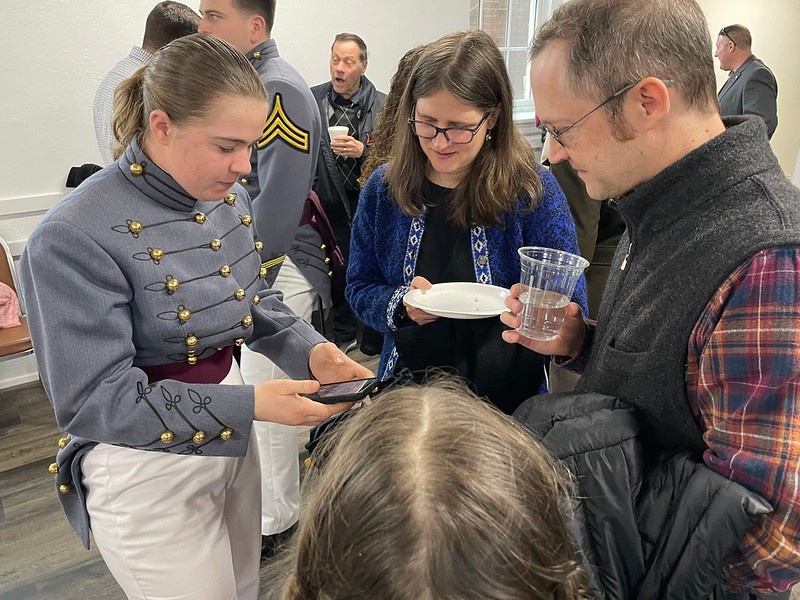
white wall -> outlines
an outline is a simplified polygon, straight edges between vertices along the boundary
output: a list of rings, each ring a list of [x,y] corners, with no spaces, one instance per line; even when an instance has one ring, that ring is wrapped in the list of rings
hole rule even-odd
[[[98,84],[107,71],[141,41],[145,19],[156,0],[33,0],[20,3],[18,9],[5,11],[0,23],[3,65],[0,74],[0,235],[9,242],[13,253],[18,257],[28,235],[46,210],[67,192],[64,183],[70,166],[101,161],[94,135],[91,104]],[[325,0],[279,0],[273,34],[282,55],[305,76],[310,86],[328,80],[328,55],[334,34],[348,30],[361,35],[369,46],[370,58],[367,75],[384,92],[399,59],[410,47],[433,40],[450,31],[467,28],[469,0],[435,0],[435,11],[430,0],[364,0],[357,5]],[[33,358],[24,358],[0,364],[0,388],[37,378]],[[194,9],[199,9],[199,0],[183,0]]]
[[[770,143],[785,173],[792,179],[800,146],[800,66],[800,38],[797,27],[800,22],[800,2],[796,0],[771,0],[767,2],[755,2],[751,0],[699,0],[707,18],[714,42],[721,27],[737,23],[746,26],[751,32],[753,40],[752,52],[774,72],[778,85],[778,126]],[[717,70],[718,90],[727,78],[727,71]],[[720,63],[714,58],[717,68]]]

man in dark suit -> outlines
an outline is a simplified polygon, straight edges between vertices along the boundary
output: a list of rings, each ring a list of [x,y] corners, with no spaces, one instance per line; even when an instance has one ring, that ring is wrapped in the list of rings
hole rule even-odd
[[[777,128],[777,82],[771,70],[751,52],[751,35],[749,30],[740,24],[721,28],[716,43],[715,56],[720,60],[720,69],[729,71],[729,78],[718,93],[721,116],[754,114],[762,118],[766,124],[769,139]]]

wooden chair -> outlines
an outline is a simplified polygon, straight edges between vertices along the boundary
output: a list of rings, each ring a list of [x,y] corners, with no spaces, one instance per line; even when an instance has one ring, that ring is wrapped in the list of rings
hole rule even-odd
[[[0,328],[0,362],[32,354],[33,350],[27,319],[21,308],[20,325],[15,327],[7,328]],[[5,240],[0,238],[0,275],[0,280],[9,286],[19,295],[16,271],[12,254]]]

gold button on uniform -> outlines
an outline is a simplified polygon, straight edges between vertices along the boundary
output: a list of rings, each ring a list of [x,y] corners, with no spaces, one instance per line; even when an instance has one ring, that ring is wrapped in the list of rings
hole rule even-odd
[[[204,442],[206,437],[206,436],[205,432],[201,431],[197,431],[193,436],[193,438],[192,438],[195,443],[200,444]]]
[[[68,443],[68,438],[64,437],[63,437],[58,440],[58,447],[62,449],[65,448]]]
[[[267,267],[263,266],[259,269],[259,277],[263,279],[266,278],[268,271]]]
[[[133,220],[129,223],[128,227],[129,231],[134,234],[139,234],[143,230],[143,226],[140,222]]]
[[[130,173],[135,176],[141,176],[144,171],[144,170],[143,166],[139,163],[133,163],[130,167]]]
[[[234,293],[234,297],[237,301],[241,301],[245,299],[246,295],[246,293],[244,289],[238,288]]]
[[[232,438],[233,434],[233,430],[231,428],[225,427],[227,428],[223,428],[220,432],[220,438],[224,441],[228,441]]]
[[[332,274],[333,275],[332,271],[328,271],[327,276],[330,278],[332,278]]]
[[[231,193],[227,195],[226,196],[224,200],[227,204],[232,206],[235,204],[236,194]]]
[[[332,260],[328,257],[327,256],[324,260],[324,262],[326,265],[330,263],[331,261]]]
[[[63,484],[59,485],[58,490],[60,494],[65,495],[69,493],[71,488],[68,484]]]
[[[231,274],[231,270],[230,266],[227,265],[223,265],[219,270],[219,274],[223,277],[227,277]]]
[[[261,55],[260,51],[255,51],[253,54],[253,58],[257,60],[260,59],[261,59]]]
[[[252,222],[252,219],[250,215],[241,215],[240,219],[245,226],[250,226]]]
[[[251,326],[253,321],[252,317],[250,315],[246,315],[241,321],[243,327],[247,328]]]
[[[263,249],[263,243],[260,241],[256,241],[255,243],[255,247],[256,251],[260,253]]]
[[[241,347],[244,343],[244,338],[237,338],[234,343],[238,346]]]
[[[210,242],[209,247],[214,251],[219,251],[221,248],[222,244],[221,240],[217,239],[214,239]]]
[[[327,248],[326,244],[322,243],[324,244],[321,244],[320,248],[321,250],[325,250]]]
[[[205,223],[206,219],[206,215],[203,213],[196,213],[198,214],[194,215],[194,219],[197,224],[201,224]]]
[[[243,185],[247,185],[249,181],[246,177],[242,177],[240,180],[240,181]]]
[[[58,465],[57,463],[53,463],[49,465],[48,469],[48,473],[52,475],[56,475],[58,472]]]
[[[179,311],[178,316],[181,323],[182,324],[184,324],[190,320],[192,316],[192,312],[187,309],[184,309]]]
[[[260,304],[261,299],[259,295],[255,295],[254,299],[253,297],[252,305],[256,306]]]
[[[161,434],[160,438],[163,443],[167,444],[171,443],[174,439],[174,434],[171,430],[166,430]]]
[[[191,348],[195,347],[198,343],[198,339],[193,335],[191,335],[187,337],[185,341],[185,345],[190,348]]]
[[[164,251],[158,248],[154,248],[150,250],[150,255],[153,261],[159,261],[163,259],[164,257]]]
[[[166,283],[166,287],[169,293],[175,293],[178,289],[180,285],[179,281],[173,278],[169,278]]]

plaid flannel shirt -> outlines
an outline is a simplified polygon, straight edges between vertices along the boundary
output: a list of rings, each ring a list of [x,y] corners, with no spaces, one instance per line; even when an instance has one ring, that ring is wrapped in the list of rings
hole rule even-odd
[[[729,568],[729,581],[732,589],[782,592],[800,580],[800,383],[800,247],[781,247],[760,251],[730,275],[707,305],[690,335],[687,362],[687,396],[708,448],[704,453],[704,461],[709,468],[761,495],[773,506],[774,510],[746,535]],[[587,321],[586,343],[582,354],[576,358],[556,357],[555,364],[580,373],[586,365],[594,337],[595,321]]]

